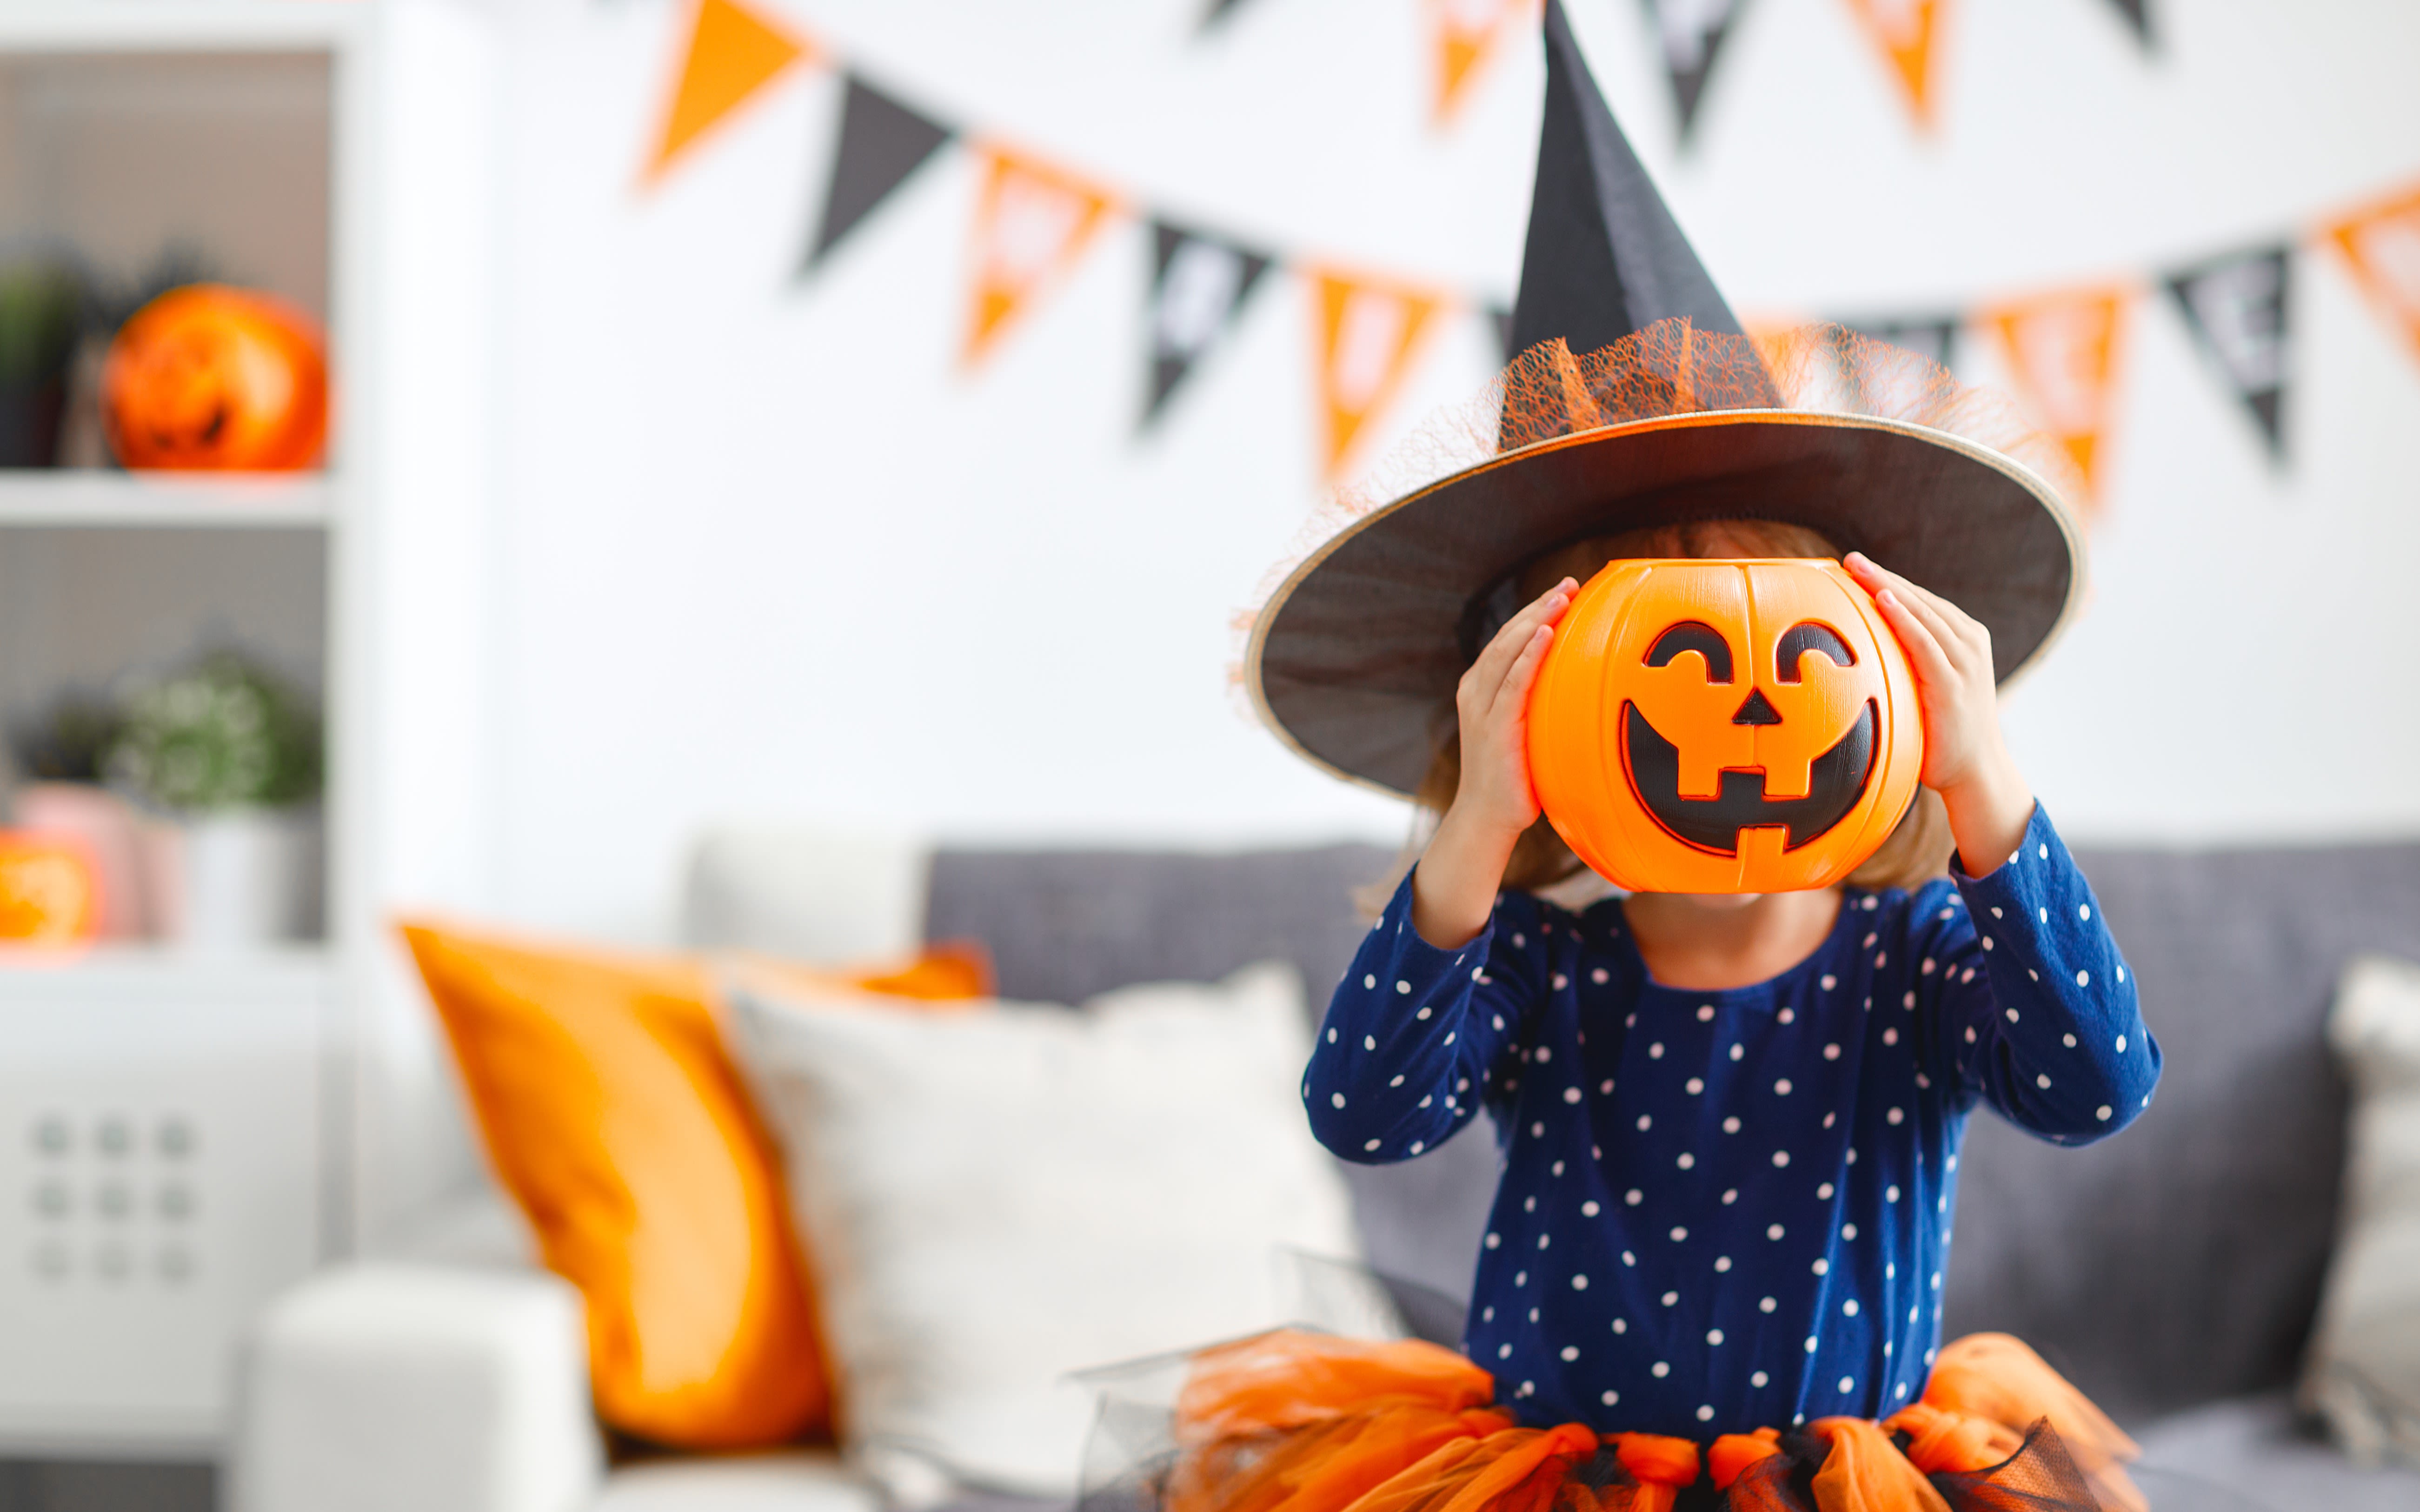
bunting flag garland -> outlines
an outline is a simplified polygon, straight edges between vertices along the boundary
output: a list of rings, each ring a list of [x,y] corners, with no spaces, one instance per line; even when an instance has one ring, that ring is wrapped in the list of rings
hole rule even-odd
[[[970,316],[961,362],[969,369],[982,363],[1004,328],[1038,293],[1072,266],[1099,226],[1113,201],[1109,194],[1044,164],[997,147],[983,148],[984,162],[975,214],[970,275]]]
[[[1443,302],[1437,296],[1381,281],[1330,270],[1306,270],[1306,275],[1314,292],[1315,348],[1321,406],[1326,424],[1323,462],[1330,479],[1340,477],[1367,422],[1386,405],[1402,382],[1419,334]]]
[[[1147,429],[1159,415],[1172,392],[1219,337],[1230,328],[1270,259],[1221,238],[1156,220],[1153,226],[1155,264],[1147,319],[1151,349],[1150,385],[1140,426]]]
[[[1962,321],[1956,316],[1903,316],[1874,320],[1848,319],[1838,322],[1872,339],[1916,353],[1946,368],[1955,369],[1956,339]]]
[[[2355,276],[2381,312],[2396,322],[2420,356],[2420,187],[2368,207],[2329,228],[2328,234],[2348,261]]]
[[[2099,496],[2104,453],[2102,443],[2111,414],[2121,316],[2131,291],[2121,287],[2055,293],[1984,313],[1980,319],[1997,333],[2006,350],[2013,384],[2044,431],[2063,443],[2091,496]]]
[[[1937,99],[1933,87],[1932,59],[1943,14],[1950,0],[1847,0],[1884,54],[1907,96],[1917,128],[1928,131],[1934,125]]]
[[[2288,292],[2290,246],[2277,245],[2224,256],[2166,279],[2166,285],[2200,343],[2232,390],[2259,424],[2273,459],[2283,459],[2282,407],[2288,376]]]
[[[1512,312],[1493,296],[1452,296],[1399,276],[1335,270],[1314,256],[1267,248],[1207,225],[1125,205],[1113,191],[1027,155],[979,140],[961,366],[979,368],[1009,326],[1069,272],[1111,216],[1136,212],[1151,226],[1154,257],[1144,315],[1150,361],[1138,429],[1152,430],[1272,269],[1302,280],[1313,313],[1312,387],[1322,471],[1339,478],[1383,409],[1397,397],[1435,316],[1453,308],[1486,321],[1504,360],[1512,360]],[[2164,288],[2218,378],[2253,417],[2274,461],[2286,459],[2284,411],[2293,374],[2290,284],[2299,236],[2287,236],[2109,286],[2017,299],[1966,313],[1912,312],[1842,323],[1950,367],[1969,325],[1993,332],[2006,355],[2009,383],[2043,429],[2062,440],[2092,493],[2102,485],[2126,315],[2145,287]],[[737,0],[692,0],[669,100],[640,180],[652,188],[706,134],[801,61],[842,69],[845,96],[818,223],[799,269],[807,277],[944,147],[970,137],[965,124],[933,116],[876,86],[812,39],[799,38]],[[2420,359],[2420,183],[2322,222],[2311,237],[2333,244],[2351,276]],[[1718,50],[1747,0],[1641,0],[1664,41],[1686,131]],[[1947,0],[1847,0],[1885,44],[1920,116],[1931,110],[1931,56]],[[1441,62],[1458,90],[1512,18],[1530,13],[1537,0],[1432,0],[1442,51],[1450,29],[1466,51]],[[2146,6],[2114,0],[2132,23]],[[1217,0],[1213,19],[1242,1]]]
[[[791,66],[810,54],[807,45],[778,24],[731,0],[699,0],[691,13],[687,44],[677,81],[644,176],[648,182],[659,180],[671,163],[691,145]]]
[[[1679,121],[1679,137],[1684,145],[1689,141],[1700,100],[1721,48],[1746,0],[1643,0],[1673,92]]]
[[[1440,126],[1451,118],[1476,69],[1515,19],[1530,13],[1532,0],[1428,0],[1434,30],[1436,81],[1432,120]]]
[[[814,270],[835,246],[955,133],[877,89],[853,71],[847,75],[838,141],[815,238],[801,264],[800,274]]]

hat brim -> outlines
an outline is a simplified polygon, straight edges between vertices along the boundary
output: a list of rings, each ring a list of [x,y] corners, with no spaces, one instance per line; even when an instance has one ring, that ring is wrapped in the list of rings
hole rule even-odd
[[[1771,519],[1807,526],[1948,599],[1990,630],[1996,679],[2003,685],[2036,659],[2064,627],[2083,595],[2085,569],[2081,534],[2055,488],[2029,469],[1994,450],[1926,426],[1874,417],[1773,409],[1702,411],[1633,422],[1543,441],[1478,464],[1368,514],[1325,544],[1284,580],[1257,616],[1245,655],[1246,681],[1262,719],[1303,757],[1344,779],[1404,796],[1416,791],[1453,717],[1453,691],[1466,667],[1461,629],[1472,603],[1540,553],[1576,540],[1665,523],[1730,518]]]

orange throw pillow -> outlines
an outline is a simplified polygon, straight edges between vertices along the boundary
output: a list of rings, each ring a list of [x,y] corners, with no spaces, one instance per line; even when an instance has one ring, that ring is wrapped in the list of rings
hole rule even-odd
[[[792,1229],[774,1149],[723,1046],[711,1004],[711,968],[699,958],[627,956],[579,947],[535,945],[412,921],[400,926],[449,1036],[494,1169],[535,1227],[544,1262],[584,1294],[592,1381],[599,1416],[618,1430],[679,1448],[731,1449],[772,1444],[828,1430],[833,1394],[816,1328],[813,1287]],[[862,972],[824,972],[758,961],[746,966],[938,1005],[989,995],[989,971],[978,949],[940,947],[913,961]]]

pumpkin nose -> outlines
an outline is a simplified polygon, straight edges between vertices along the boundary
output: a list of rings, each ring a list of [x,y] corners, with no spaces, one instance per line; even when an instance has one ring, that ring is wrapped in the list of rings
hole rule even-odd
[[[1776,725],[1782,722],[1781,717],[1760,690],[1752,689],[1749,697],[1733,715],[1730,722],[1736,725],[1761,726]]]

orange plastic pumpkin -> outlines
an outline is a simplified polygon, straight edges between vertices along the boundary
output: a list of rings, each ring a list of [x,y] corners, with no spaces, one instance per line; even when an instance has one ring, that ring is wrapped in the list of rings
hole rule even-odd
[[[101,911],[94,866],[80,841],[34,831],[0,830],[0,941],[22,945],[62,946],[88,940],[97,933]]]
[[[109,347],[101,381],[103,418],[113,453],[129,469],[285,471],[305,469],[317,461],[325,441],[328,414],[328,381],[320,339],[315,324],[299,311],[266,296],[219,285],[194,285],[172,290],[147,304],[124,324]]]
[[[1636,891],[1763,893],[1836,884],[1880,847],[1913,799],[1922,759],[1922,725],[1911,673],[1900,647],[1865,592],[1831,561],[1624,560],[1609,564],[1578,592],[1540,670],[1528,706],[1528,763],[1545,817],[1579,857],[1615,885]]]

